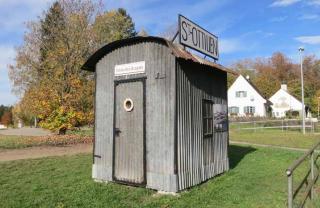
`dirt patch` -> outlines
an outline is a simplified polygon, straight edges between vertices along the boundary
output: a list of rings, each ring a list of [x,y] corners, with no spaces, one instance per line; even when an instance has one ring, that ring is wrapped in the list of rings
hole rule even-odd
[[[92,152],[92,144],[75,144],[77,145],[73,145],[58,147],[43,146],[39,147],[33,147],[22,149],[4,150],[0,150],[0,161],[8,161],[24,159],[28,159],[45,157],[52,156],[72,155],[82,153],[88,153]]]

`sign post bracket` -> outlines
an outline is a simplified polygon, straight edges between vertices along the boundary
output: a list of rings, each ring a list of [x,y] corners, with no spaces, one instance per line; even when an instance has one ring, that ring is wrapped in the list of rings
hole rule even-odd
[[[179,34],[179,30],[177,30],[174,36],[171,41],[174,42],[177,37]]]

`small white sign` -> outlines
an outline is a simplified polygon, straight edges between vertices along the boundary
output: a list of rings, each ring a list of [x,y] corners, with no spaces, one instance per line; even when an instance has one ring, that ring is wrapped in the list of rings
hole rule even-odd
[[[141,62],[128,63],[128,64],[117,65],[115,66],[115,70],[114,72],[115,76],[119,76],[128,75],[134,74],[145,73],[145,61],[141,61]]]

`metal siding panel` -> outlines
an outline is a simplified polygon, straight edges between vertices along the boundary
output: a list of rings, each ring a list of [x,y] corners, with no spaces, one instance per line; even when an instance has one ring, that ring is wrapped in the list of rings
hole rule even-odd
[[[177,123],[178,168],[179,190],[181,190],[197,184],[225,171],[228,169],[228,161],[227,154],[223,154],[227,151],[228,132],[217,132],[210,138],[203,139],[202,124],[202,99],[208,99],[212,100],[216,103],[222,103],[226,104],[226,76],[224,73],[216,72],[211,73],[205,70],[191,70],[198,66],[189,62],[178,62],[177,71]]]
[[[96,105],[95,120],[95,155],[101,156],[101,158],[96,158],[94,167],[96,175],[94,177],[97,179],[111,181],[112,179],[112,156],[113,118],[113,75],[110,75],[110,72],[106,70],[107,64],[105,60],[102,60],[97,63],[96,70],[96,94],[95,101]]]

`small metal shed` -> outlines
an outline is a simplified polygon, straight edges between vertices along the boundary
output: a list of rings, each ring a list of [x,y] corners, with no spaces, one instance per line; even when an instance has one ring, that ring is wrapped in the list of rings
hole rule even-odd
[[[144,186],[148,188],[169,192],[177,192],[200,183],[229,169],[228,152],[227,86],[227,72],[234,73],[234,72],[220,65],[198,57],[167,40],[159,37],[137,37],[116,41],[106,45],[94,53],[83,66],[83,69],[95,72],[95,123],[94,158],[92,172],[92,177],[97,180],[106,181],[115,181],[121,183]]]

